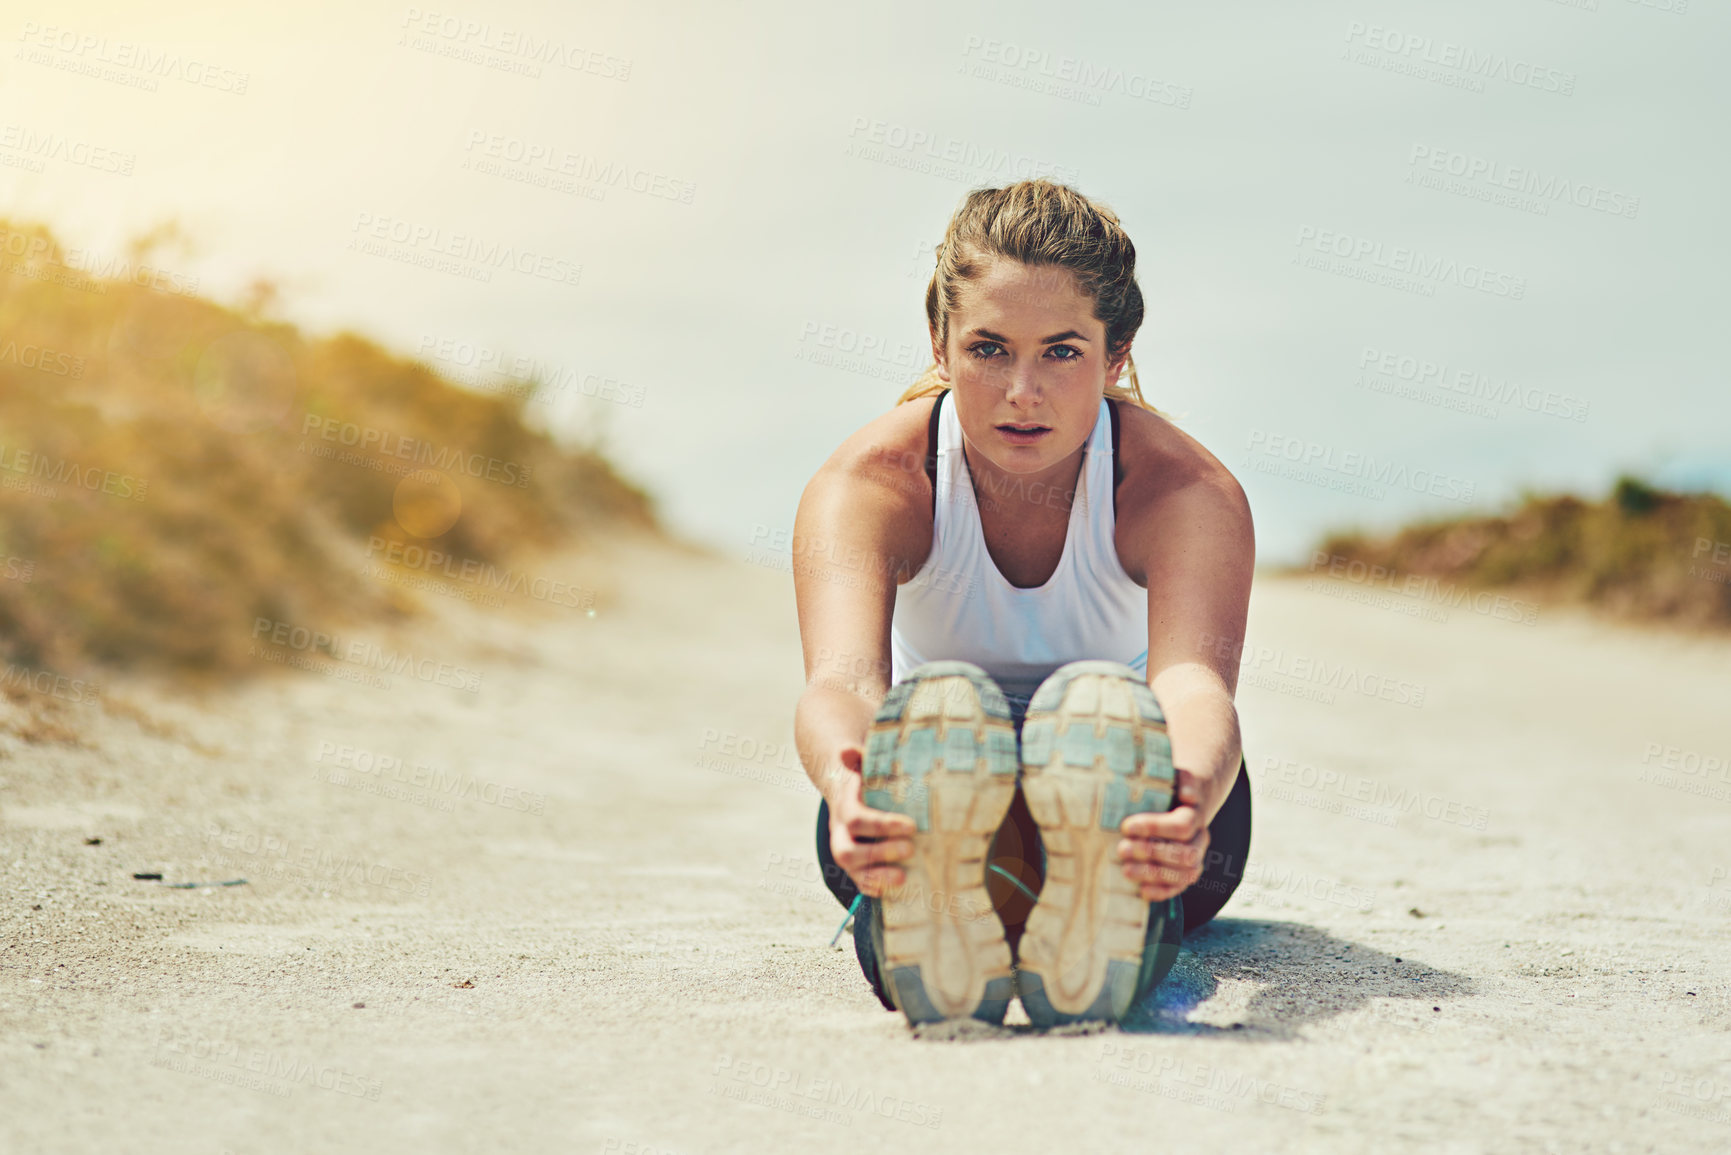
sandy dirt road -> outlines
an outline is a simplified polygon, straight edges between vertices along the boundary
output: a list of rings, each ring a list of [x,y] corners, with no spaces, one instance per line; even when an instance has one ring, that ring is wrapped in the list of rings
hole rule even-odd
[[[85,746],[5,744],[0,782],[0,1152],[559,1151],[682,1153],[815,1150],[1288,1152],[1731,1151],[1731,1002],[1725,944],[1731,921],[1731,643],[1634,632],[1547,609],[1529,626],[1462,608],[1353,602],[1370,591],[1271,578],[1257,585],[1241,705],[1256,796],[1252,868],[1218,922],[1189,941],[1172,978],[1122,1029],[1046,1037],[1020,1026],[917,1038],[868,994],[851,953],[826,947],[842,913],[820,882],[811,850],[815,797],[792,756],[790,718],[802,675],[787,573],[630,542],[544,569],[602,591],[595,618],[561,606],[505,617],[436,597],[438,618],[377,639],[435,664],[367,686],[342,662],[189,697],[141,680],[107,687],[138,713],[79,711]],[[481,675],[478,693],[440,683],[436,662]],[[169,882],[248,882],[177,890],[131,876],[150,871]]]

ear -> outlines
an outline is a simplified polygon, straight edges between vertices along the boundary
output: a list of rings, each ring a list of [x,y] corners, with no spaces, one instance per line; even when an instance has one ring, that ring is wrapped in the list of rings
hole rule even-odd
[[[929,327],[928,332],[930,337],[933,360],[936,365],[938,377],[947,385],[952,383],[946,359],[946,351],[935,330]]]
[[[1108,361],[1105,373],[1106,382],[1108,386],[1117,384],[1131,355],[1131,346],[1126,345],[1116,357]]]

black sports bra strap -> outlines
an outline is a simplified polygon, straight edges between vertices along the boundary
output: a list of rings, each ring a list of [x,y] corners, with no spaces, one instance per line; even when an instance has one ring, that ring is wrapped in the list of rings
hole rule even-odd
[[[1117,490],[1124,477],[1124,469],[1120,454],[1120,428],[1118,402],[1108,398],[1107,403],[1110,415],[1111,439],[1113,454],[1113,510],[1115,518],[1117,513]]]
[[[935,517],[937,492],[938,444],[938,433],[940,408],[948,390],[939,393],[930,413],[927,435],[927,452],[925,462],[925,469],[932,486],[933,494],[932,508]]]

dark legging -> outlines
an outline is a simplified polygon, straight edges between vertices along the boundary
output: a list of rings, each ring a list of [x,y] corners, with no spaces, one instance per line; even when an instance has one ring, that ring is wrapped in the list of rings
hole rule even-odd
[[[1251,797],[1246,765],[1242,761],[1237,778],[1225,802],[1209,824],[1210,840],[1202,876],[1182,893],[1185,933],[1192,932],[1213,918],[1226,903],[1243,877],[1250,843],[1251,823]],[[817,855],[826,885],[844,908],[850,907],[859,893],[852,879],[836,862],[830,847],[828,803],[819,801],[816,836]],[[1006,826],[1037,847],[1038,828],[1025,819],[1026,810],[1019,793]],[[1037,853],[1019,857],[1031,864],[1042,861]],[[1034,878],[1022,880],[1038,890],[1038,866]]]

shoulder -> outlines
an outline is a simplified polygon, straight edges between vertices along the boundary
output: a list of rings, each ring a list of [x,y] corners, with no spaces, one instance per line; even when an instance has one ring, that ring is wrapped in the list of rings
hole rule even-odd
[[[816,491],[838,491],[862,500],[929,509],[933,490],[926,472],[927,430],[936,397],[923,397],[900,404],[871,421],[847,438],[827,459],[807,486],[807,495]]]
[[[1120,402],[1120,454],[1123,477],[1118,496],[1119,520],[1144,530],[1169,544],[1177,536],[1198,532],[1253,549],[1253,529],[1250,508],[1242,487],[1229,469],[1195,439],[1158,414]]]
[[[926,472],[927,429],[935,398],[921,397],[898,405],[849,436],[827,459],[807,485],[800,500],[795,529],[832,541],[843,540],[884,552],[899,560],[923,561],[931,544],[933,489]]]

